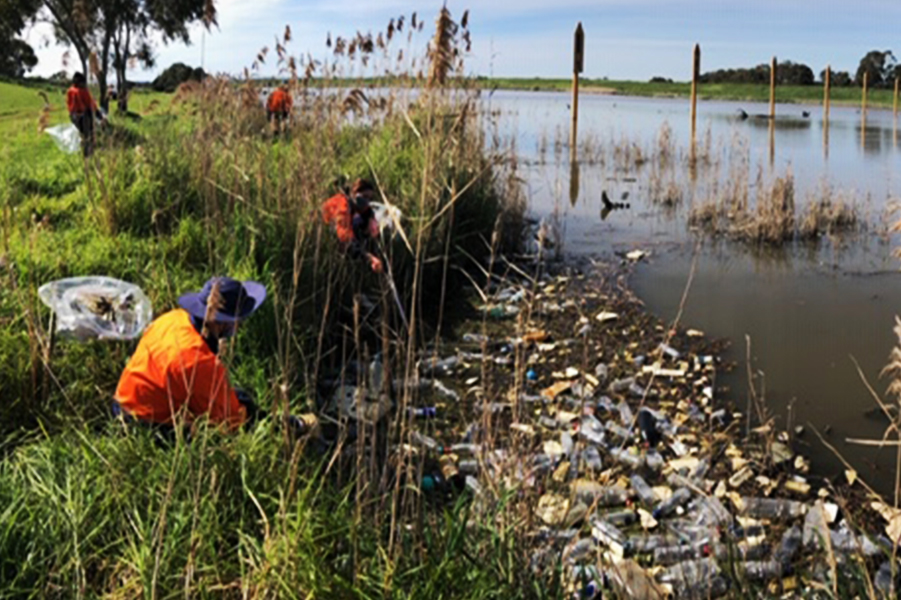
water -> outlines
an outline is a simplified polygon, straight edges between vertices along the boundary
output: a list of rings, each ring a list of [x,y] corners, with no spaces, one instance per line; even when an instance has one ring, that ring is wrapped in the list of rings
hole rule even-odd
[[[834,475],[844,467],[811,431],[818,430],[879,490],[892,489],[896,450],[865,448],[844,443],[846,438],[882,439],[886,423],[865,414],[877,406],[857,372],[852,356],[877,392],[884,395],[887,381],[878,377],[897,339],[892,332],[895,315],[901,313],[900,261],[890,255],[897,242],[887,231],[885,213],[893,198],[901,200],[901,143],[890,111],[870,110],[863,128],[859,108],[832,107],[827,133],[818,106],[779,105],[772,134],[768,120],[753,117],[769,110],[763,103],[699,102],[698,140],[720,166],[700,167],[693,182],[684,161],[689,146],[689,102],[684,99],[652,99],[583,95],[580,104],[578,166],[570,163],[568,143],[570,118],[568,93],[497,92],[482,99],[499,115],[495,133],[501,139],[515,139],[533,215],[556,225],[565,253],[604,255],[637,247],[651,251],[651,259],[638,265],[631,283],[652,312],[669,321],[676,315],[694,261],[696,270],[681,323],[733,343],[725,358],[738,362],[736,371],[724,378],[731,399],[744,410],[748,395],[747,337],[751,345],[750,366],[780,427],[805,426],[807,431],[800,441],[818,474]],[[869,225],[868,231],[846,242],[822,241],[816,248],[801,246],[765,251],[732,242],[711,240],[691,233],[687,220],[691,207],[735,179],[732,169],[742,156],[753,199],[758,172],[764,184],[791,171],[799,208],[826,189],[858,204],[858,213]],[[663,126],[681,162],[669,175],[658,176],[680,190],[682,200],[671,208],[652,202],[654,161],[639,168],[609,151],[612,146],[641,148],[645,157],[654,155]],[[630,208],[601,215],[601,191],[615,201],[630,202]],[[739,107],[753,116],[745,121],[737,118]]]

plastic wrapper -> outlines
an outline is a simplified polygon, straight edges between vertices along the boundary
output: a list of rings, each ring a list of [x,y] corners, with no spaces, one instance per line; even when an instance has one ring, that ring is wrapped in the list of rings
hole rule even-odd
[[[130,283],[102,276],[89,276],[64,279],[51,282],[41,287],[38,292],[41,299],[56,314],[56,330],[63,337],[84,341],[91,340],[132,340],[140,335],[152,319],[152,305],[140,288]]]
[[[45,133],[51,136],[59,149],[67,153],[74,153],[78,151],[81,145],[81,137],[79,132],[73,124],[63,124],[45,129]]]

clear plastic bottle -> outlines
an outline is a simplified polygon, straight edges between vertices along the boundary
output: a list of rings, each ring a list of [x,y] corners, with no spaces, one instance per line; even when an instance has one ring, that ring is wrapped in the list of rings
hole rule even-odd
[[[661,502],[653,512],[654,519],[666,518],[675,512],[677,508],[687,503],[691,498],[691,493],[689,489],[685,488],[680,488],[674,492],[670,498],[664,502]]]
[[[742,499],[742,514],[749,517],[757,519],[780,520],[788,520],[797,518],[802,516],[807,512],[807,507],[804,503],[796,501],[782,499],[746,497]]]
[[[653,504],[655,500],[655,496],[651,487],[640,474],[634,474],[629,478],[633,488],[641,502],[649,506]]]
[[[625,449],[615,447],[607,451],[608,453],[613,460],[618,463],[635,470],[639,469],[645,464],[642,455],[634,454]]]
[[[427,449],[435,451],[440,451],[441,446],[436,440],[417,431],[412,431],[410,434],[410,438],[413,443],[427,448]]]

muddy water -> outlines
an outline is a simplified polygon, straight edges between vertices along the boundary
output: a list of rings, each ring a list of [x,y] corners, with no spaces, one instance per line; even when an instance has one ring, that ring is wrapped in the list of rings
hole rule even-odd
[[[895,449],[865,449],[845,443],[846,438],[881,439],[886,423],[865,414],[876,406],[859,376],[852,358],[881,394],[888,383],[878,377],[894,342],[894,316],[901,313],[901,275],[891,251],[899,241],[886,234],[884,213],[893,198],[901,199],[901,143],[890,111],[870,110],[864,124],[858,108],[833,107],[827,129],[819,106],[779,105],[772,132],[768,120],[754,117],[767,112],[766,104],[705,102],[699,104],[699,140],[711,162],[692,178],[683,159],[663,178],[679,189],[681,198],[673,207],[653,203],[653,166],[663,127],[676,154],[685,158],[690,137],[688,100],[663,100],[602,96],[581,97],[578,164],[571,164],[567,145],[570,116],[568,94],[497,92],[483,100],[501,115],[495,133],[501,139],[515,139],[534,215],[553,225],[565,253],[608,255],[637,247],[651,252],[650,260],[637,265],[632,284],[649,309],[665,318],[674,318],[694,262],[695,272],[682,322],[733,342],[729,357],[739,365],[725,380],[730,398],[743,408],[748,398],[747,338],[751,343],[750,362],[756,385],[765,392],[767,405],[782,426],[806,425],[801,442],[823,474],[839,473],[842,465],[811,431],[817,428],[873,485],[890,490],[894,474]],[[798,206],[826,193],[857,203],[859,216],[870,225],[868,231],[852,240],[763,252],[740,244],[698,237],[686,223],[692,205],[712,196],[744,169],[752,198],[758,184],[792,173]],[[614,200],[630,203],[629,208],[602,214],[601,191]],[[622,156],[626,147],[641,148],[647,163],[640,167]],[[737,117],[740,108],[751,116],[744,120]],[[748,166],[735,169],[738,160],[745,160]]]

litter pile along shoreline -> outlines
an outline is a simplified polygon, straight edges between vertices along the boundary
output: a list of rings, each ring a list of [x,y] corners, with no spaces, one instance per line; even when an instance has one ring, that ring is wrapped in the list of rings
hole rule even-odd
[[[898,510],[870,501],[850,471],[841,483],[815,477],[789,432],[774,431],[771,422],[752,421],[723,398],[725,390],[717,387],[717,374],[728,367],[718,357],[727,342],[708,340],[701,331],[666,324],[648,313],[626,285],[631,263],[644,258],[639,251],[618,264],[591,261],[531,267],[539,275],[527,276],[525,268],[493,285],[481,299],[482,318],[463,323],[457,335],[420,363],[417,406],[408,408],[414,429],[405,450],[427,458],[421,485],[424,494],[466,490],[474,496],[475,518],[489,514],[511,495],[528,516],[519,519],[535,576],[549,575],[561,567],[580,598],[604,594],[634,598],[713,597],[757,590],[785,597],[856,590],[878,595],[893,595],[899,569],[892,567],[892,542],[901,526]]]

